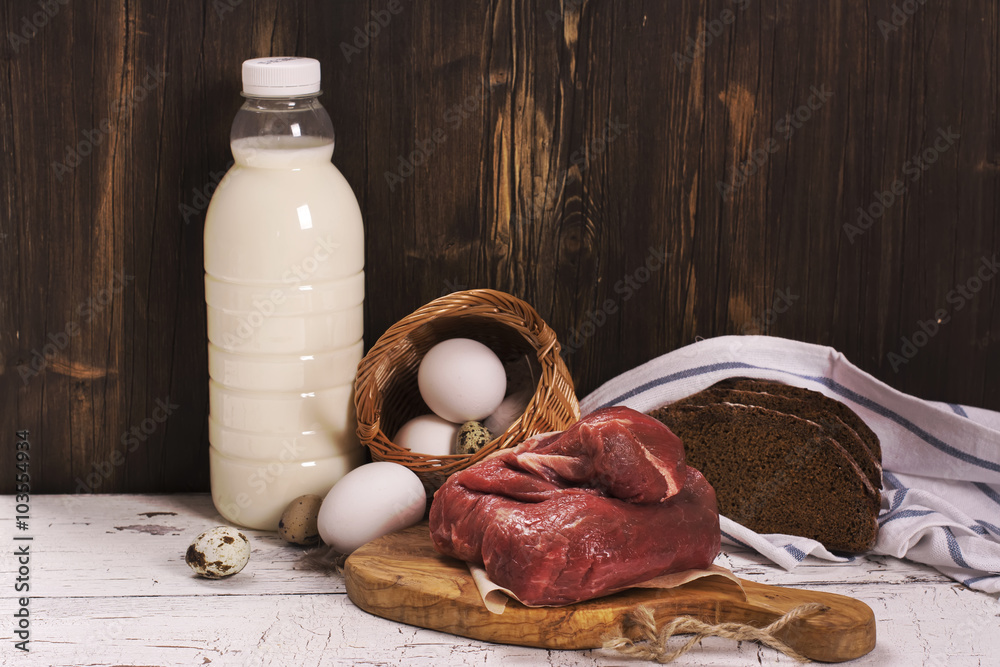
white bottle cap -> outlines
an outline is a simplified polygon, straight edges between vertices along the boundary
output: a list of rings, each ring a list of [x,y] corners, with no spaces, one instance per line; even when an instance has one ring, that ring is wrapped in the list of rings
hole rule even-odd
[[[294,57],[271,57],[246,60],[242,66],[243,95],[250,97],[286,97],[320,93],[320,63],[317,59]]]

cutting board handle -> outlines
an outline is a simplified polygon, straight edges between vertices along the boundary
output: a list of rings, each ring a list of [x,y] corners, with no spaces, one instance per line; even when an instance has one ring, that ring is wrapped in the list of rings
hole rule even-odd
[[[727,622],[713,625],[688,616],[677,617],[658,628],[653,612],[646,606],[639,605],[627,612],[621,626],[621,632],[618,636],[605,638],[603,648],[617,651],[628,656],[663,664],[671,662],[685,653],[707,637],[714,636],[737,641],[753,641],[761,643],[799,661],[807,659],[777,636],[786,626],[818,613],[829,611],[829,607],[818,603],[806,603],[796,607],[762,628],[754,625]],[[671,646],[671,639],[677,635],[693,635],[680,645],[676,641]]]
[[[759,629],[769,628],[768,634],[806,658],[824,662],[838,662],[855,659],[870,652],[876,644],[876,626],[873,612],[864,602],[845,596],[821,591],[772,586],[740,579],[745,597],[733,583],[719,577],[693,581],[679,588],[666,591],[652,604],[642,603],[650,610],[653,626],[661,631],[679,617],[690,617],[708,626],[731,630],[740,627]],[[634,640],[639,637],[638,626],[626,620],[629,615],[635,616],[636,606],[623,614],[624,625],[632,628],[625,634]],[[739,640],[761,639],[757,637],[730,637]],[[726,637],[726,633],[715,631],[709,634]],[[801,611],[789,617],[796,609]]]

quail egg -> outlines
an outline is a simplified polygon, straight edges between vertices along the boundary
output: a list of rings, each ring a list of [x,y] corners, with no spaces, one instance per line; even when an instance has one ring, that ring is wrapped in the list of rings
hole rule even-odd
[[[219,526],[199,535],[187,549],[185,560],[190,567],[200,576],[213,579],[223,578],[240,572],[245,566],[250,558],[251,548],[246,536],[234,528],[223,526]]]
[[[479,421],[472,420],[462,424],[457,434],[455,450],[457,454],[471,455],[477,452],[488,443],[492,441],[493,437],[489,430]]]
[[[298,497],[287,506],[282,515],[278,525],[278,530],[280,537],[291,544],[306,545],[314,545],[318,543],[320,538],[317,526],[318,513],[323,500],[321,496],[309,494]]]

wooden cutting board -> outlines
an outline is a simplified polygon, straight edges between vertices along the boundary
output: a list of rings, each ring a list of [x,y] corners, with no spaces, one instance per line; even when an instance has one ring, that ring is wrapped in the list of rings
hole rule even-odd
[[[735,622],[764,626],[800,604],[818,601],[830,608],[787,626],[776,636],[810,659],[828,662],[847,661],[864,655],[875,647],[875,620],[871,608],[856,599],[830,593],[764,585],[741,579],[748,599],[744,598],[737,585],[718,577],[704,578],[670,590],[627,590],[607,597],[563,607],[529,608],[511,600],[501,616],[487,611],[465,563],[439,555],[433,548],[426,522],[375,540],[359,548],[345,562],[346,593],[358,607],[377,616],[425,628],[486,641],[554,649],[581,649],[601,647],[603,635],[614,633],[625,614],[638,605],[644,605],[654,613],[658,627],[678,616],[689,615],[708,623]]]

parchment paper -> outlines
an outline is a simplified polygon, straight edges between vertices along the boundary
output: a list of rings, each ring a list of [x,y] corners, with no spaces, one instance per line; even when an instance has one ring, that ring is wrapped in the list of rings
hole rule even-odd
[[[674,588],[703,577],[714,576],[719,576],[734,582],[738,585],[745,600],[746,594],[739,579],[728,569],[713,564],[709,568],[701,570],[691,570],[659,576],[638,584],[608,592],[610,594],[631,588],[638,588],[667,589]],[[512,592],[492,582],[483,568],[475,564],[467,563],[469,569],[487,609],[493,614],[502,614],[509,598],[521,602]],[[561,606],[567,605],[526,605],[527,607]]]

